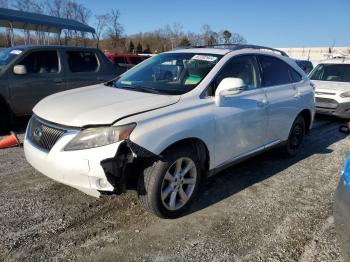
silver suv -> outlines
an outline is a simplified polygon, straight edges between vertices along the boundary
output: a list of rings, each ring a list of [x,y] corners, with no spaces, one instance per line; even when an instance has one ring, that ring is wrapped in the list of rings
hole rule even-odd
[[[112,79],[117,76],[117,69],[105,56],[99,49],[92,48],[61,46],[16,46],[16,47],[0,50],[0,131],[4,130],[8,125],[11,117],[16,116],[31,115],[33,106],[43,98],[51,94],[62,91],[79,87],[105,82]]]

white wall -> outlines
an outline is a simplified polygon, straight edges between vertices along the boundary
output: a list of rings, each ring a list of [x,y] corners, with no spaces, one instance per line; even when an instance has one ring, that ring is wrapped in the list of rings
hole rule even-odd
[[[306,60],[310,60],[314,65],[318,63],[318,62],[326,59],[330,57],[331,56],[341,56],[346,55],[350,58],[350,47],[332,47],[330,51],[332,52],[330,54],[329,51],[329,47],[307,47],[303,48],[276,48],[284,51],[292,58]]]

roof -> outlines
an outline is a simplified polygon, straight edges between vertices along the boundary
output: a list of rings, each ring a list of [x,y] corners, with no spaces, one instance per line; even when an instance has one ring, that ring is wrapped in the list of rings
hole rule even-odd
[[[209,53],[213,54],[224,55],[230,52],[242,50],[256,50],[274,52],[272,53],[277,53],[285,57],[289,56],[283,51],[276,49],[268,47],[256,45],[246,44],[213,44],[215,45],[197,46],[190,46],[180,47],[174,50],[182,53],[186,53],[186,49],[188,53]]]
[[[53,32],[57,33],[64,29],[74,30],[84,32],[95,33],[95,29],[87,25],[72,19],[67,19],[35,13],[21,11],[15,10],[10,9],[0,8],[0,26],[5,27],[11,27],[9,23],[12,23],[12,28],[33,30],[36,31]]]
[[[82,49],[87,50],[96,49],[98,48],[85,47],[81,46],[77,46],[59,45],[16,45],[18,46],[9,47],[8,49],[16,50],[16,49],[20,50],[37,49],[73,49],[77,49],[81,50]]]
[[[178,49],[170,51],[168,52],[173,53],[189,53],[206,54],[211,54],[224,55],[232,51],[232,50],[225,48],[190,48],[186,49]]]

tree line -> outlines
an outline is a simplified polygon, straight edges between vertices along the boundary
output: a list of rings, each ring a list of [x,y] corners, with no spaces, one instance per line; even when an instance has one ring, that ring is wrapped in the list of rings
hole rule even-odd
[[[70,45],[96,46],[104,50],[121,53],[125,52],[142,53],[158,53],[182,46],[190,46],[239,43],[247,43],[247,40],[240,34],[226,30],[216,32],[207,24],[203,25],[198,33],[194,32],[185,32],[182,25],[178,23],[170,25],[166,25],[153,31],[146,32],[142,32],[132,35],[127,34],[120,22],[121,12],[117,9],[112,9],[108,13],[100,14],[93,14],[92,11],[82,4],[74,0],[0,0],[0,7],[49,15],[64,18],[76,20],[87,25],[92,20],[94,21],[92,25],[96,30],[95,39],[87,37],[87,33],[68,30],[62,30],[61,36],[63,44]],[[51,34],[43,32],[33,32],[25,30],[16,30],[16,44],[31,43],[45,44],[49,43],[51,44],[58,40]],[[0,46],[9,46],[9,30],[3,30],[0,34]]]

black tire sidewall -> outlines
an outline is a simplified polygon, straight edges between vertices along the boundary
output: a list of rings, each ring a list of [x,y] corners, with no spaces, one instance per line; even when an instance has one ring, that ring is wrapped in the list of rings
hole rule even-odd
[[[290,131],[288,139],[286,146],[286,153],[290,156],[294,156],[298,154],[301,148],[303,141],[305,137],[305,121],[303,117],[299,115],[295,120]],[[292,149],[290,145],[292,136],[294,130],[297,125],[301,125],[303,130],[303,134],[301,143],[300,144],[296,149]]]
[[[199,164],[198,157],[194,153],[192,149],[187,147],[169,151],[164,154],[161,159],[153,163],[152,170],[149,174],[144,175],[152,175],[149,179],[154,180],[146,185],[145,183],[145,190],[149,196],[148,201],[150,201],[150,206],[153,212],[157,215],[164,218],[176,218],[182,215],[191,204],[198,190],[201,178],[201,169]],[[173,211],[167,209],[163,204],[161,198],[161,188],[165,174],[168,169],[175,161],[182,157],[187,157],[193,160],[195,164],[197,171],[197,177],[195,187],[193,192],[188,202],[184,206],[177,210]]]
[[[0,134],[9,131],[10,119],[10,115],[8,109],[2,104],[0,104]]]

